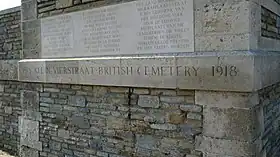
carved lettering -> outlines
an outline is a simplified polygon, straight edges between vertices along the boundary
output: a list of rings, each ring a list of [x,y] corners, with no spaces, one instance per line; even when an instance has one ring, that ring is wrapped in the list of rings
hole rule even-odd
[[[226,76],[224,77],[231,76],[237,76],[238,72],[237,71],[237,67],[235,66],[212,66],[212,76]]]
[[[42,57],[56,57],[99,56],[108,55],[131,54],[163,53],[176,52],[194,52],[193,13],[193,0],[142,0],[124,3],[120,5],[114,5],[59,15],[42,19],[41,28]],[[104,71],[104,73],[109,73],[109,71]],[[82,53],[75,53],[79,51]]]
[[[47,74],[52,75],[79,75],[86,76],[84,75],[99,76],[136,76],[134,75],[143,76],[158,76],[162,77],[169,76],[192,77],[196,77],[204,75],[200,69],[200,67],[192,66],[141,66],[137,67],[127,66],[111,66],[89,67],[78,67],[72,66],[74,67],[60,66],[51,66],[46,68],[40,67],[21,67],[21,72],[24,76],[39,75]],[[213,66],[209,68],[209,74],[213,77],[234,77],[238,75],[238,67],[231,65],[225,65],[223,66]]]

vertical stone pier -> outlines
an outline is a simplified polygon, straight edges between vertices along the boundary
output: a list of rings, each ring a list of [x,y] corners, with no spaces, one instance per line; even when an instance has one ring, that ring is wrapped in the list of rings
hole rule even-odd
[[[21,157],[226,157],[280,157],[280,78],[280,3],[275,0],[164,0],[46,0],[22,0],[21,8],[0,12],[0,49],[3,53],[0,64],[1,73],[0,92],[0,125],[0,140],[0,148],[17,154]],[[19,27],[19,10],[21,10],[21,33],[12,31]],[[13,20],[15,26],[10,26]],[[21,51],[17,50],[20,44]]]

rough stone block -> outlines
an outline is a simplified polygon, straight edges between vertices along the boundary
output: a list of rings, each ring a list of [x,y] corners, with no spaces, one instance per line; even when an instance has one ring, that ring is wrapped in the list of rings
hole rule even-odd
[[[82,116],[73,115],[71,118],[71,124],[81,129],[89,129],[90,127],[89,120]]]
[[[54,141],[50,141],[49,144],[49,146],[51,150],[60,151],[61,149],[61,143],[59,142]]]
[[[21,5],[21,12],[22,20],[24,21],[29,20],[33,20],[37,18],[37,1],[35,0],[31,0],[29,1],[24,1]]]
[[[200,120],[202,120],[202,114],[196,113],[187,113],[187,119]]]
[[[204,117],[203,124],[203,134],[207,136],[219,138],[222,138],[238,140],[245,140],[249,141],[253,138],[254,124],[254,119],[252,111],[249,109],[241,109],[235,108],[223,109],[215,107],[204,107],[203,112]]]
[[[13,44],[11,43],[4,43],[3,48],[4,51],[11,51],[13,47]]]
[[[70,96],[69,99],[69,105],[74,106],[81,107],[85,107],[86,105],[86,100],[84,96]]]
[[[164,137],[164,138],[160,140],[160,149],[163,149],[160,151],[163,151],[167,149],[176,149],[176,148],[178,144],[178,140],[170,138],[168,138]]]
[[[137,147],[144,148],[150,150],[155,150],[157,149],[157,145],[159,141],[158,139],[150,135],[136,135],[136,145]]]
[[[63,139],[68,139],[70,136],[70,132],[68,130],[60,129],[58,131],[58,137],[65,138]]]
[[[173,124],[152,124],[149,126],[153,129],[164,130],[176,130],[177,128],[177,126]]]
[[[60,89],[56,88],[44,88],[44,92],[60,92]]]
[[[160,96],[160,101],[170,103],[184,103],[185,101],[185,97],[183,96]]]
[[[220,139],[203,136],[196,136],[196,142],[195,146],[196,150],[201,151],[205,153],[210,153],[215,154],[218,156],[236,156],[249,157],[253,156],[253,146],[251,143],[233,140]]]
[[[4,122],[4,117],[2,116],[0,116],[0,124],[3,124]]]
[[[168,123],[175,124],[180,124],[185,123],[186,119],[186,113],[182,112],[176,112],[168,111],[171,113],[168,113]]]
[[[62,113],[63,107],[62,105],[61,105],[54,104],[50,106],[49,111],[53,113]]]
[[[134,88],[133,91],[134,94],[138,94],[140,95],[143,94],[141,95],[149,94],[150,93],[149,89],[143,88]]]
[[[40,112],[35,111],[25,110],[26,111],[22,111],[22,115],[24,118],[36,121],[42,121],[42,116]]]
[[[31,148],[25,147],[27,146],[20,146],[20,153],[19,151],[20,157],[39,157],[39,151]]]
[[[5,106],[4,109],[6,114],[12,114],[12,107],[8,106]]]
[[[73,5],[73,0],[57,0],[56,3],[56,7],[57,9],[69,7]]]
[[[48,98],[40,97],[40,102],[52,104],[54,103],[54,98]]]
[[[4,92],[4,85],[0,85],[0,92]]]
[[[192,112],[201,112],[202,110],[202,106],[194,105],[180,105],[180,109],[183,111]]]
[[[107,128],[118,129],[124,129],[125,127],[126,124],[127,126],[127,121],[125,119],[113,117],[108,117],[106,120]]]
[[[39,122],[37,121],[28,120],[23,118],[24,117],[19,117],[19,123],[20,141],[20,145],[29,146],[27,147],[33,148],[37,150],[42,151],[42,144],[39,140]]]
[[[21,105],[23,110],[34,111],[39,111],[39,93],[36,91],[32,91],[22,90],[21,93]]]
[[[152,96],[144,95],[140,95],[138,101],[138,105],[145,108],[158,108],[160,107],[160,103],[159,98],[158,96]]]

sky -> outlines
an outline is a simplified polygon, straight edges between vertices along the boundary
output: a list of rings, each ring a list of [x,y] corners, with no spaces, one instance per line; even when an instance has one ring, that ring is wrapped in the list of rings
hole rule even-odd
[[[0,0],[0,10],[4,10],[10,8],[17,7],[15,6],[20,6],[21,4],[21,0]]]

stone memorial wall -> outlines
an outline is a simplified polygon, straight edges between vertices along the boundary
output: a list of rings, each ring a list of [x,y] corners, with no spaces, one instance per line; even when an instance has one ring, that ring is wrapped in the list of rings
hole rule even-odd
[[[0,144],[1,150],[3,150],[13,154],[19,151],[19,146],[18,118],[21,114],[20,95],[20,90],[21,86],[18,80],[18,67],[17,65],[20,58],[20,53],[22,48],[21,31],[21,18],[20,7],[17,7],[6,10],[0,11],[0,67],[0,104]]]
[[[94,9],[92,9],[49,17],[41,19],[41,57],[44,58],[71,57],[94,56],[133,54],[148,54],[175,52],[193,52],[194,49],[193,1],[189,0],[171,1],[161,1],[145,0],[143,1],[136,1]]]
[[[204,0],[127,0],[123,1],[109,0],[22,0],[22,7],[0,11],[0,51],[0,59],[0,149],[16,154],[20,157],[215,157],[278,157],[280,152],[279,113],[280,44],[278,38],[278,18],[280,14],[278,0],[224,0],[220,1]]]

